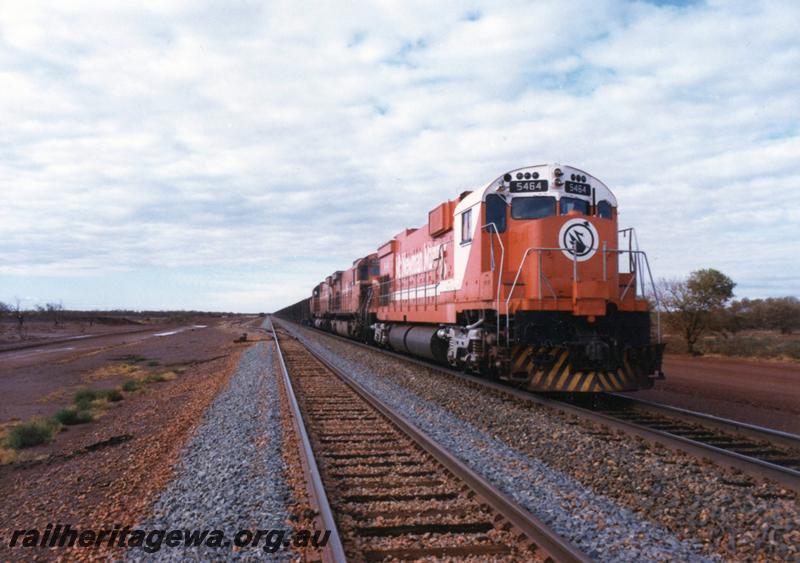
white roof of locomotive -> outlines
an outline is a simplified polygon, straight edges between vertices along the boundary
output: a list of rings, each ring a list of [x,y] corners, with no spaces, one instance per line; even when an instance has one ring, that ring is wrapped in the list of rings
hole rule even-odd
[[[548,187],[547,191],[531,193],[514,193],[513,197],[535,197],[546,196],[558,198],[564,197],[574,197],[591,202],[591,195],[583,195],[565,192],[566,185],[556,186],[554,170],[558,168],[562,170],[561,181],[571,181],[572,174],[586,178],[585,182],[581,177],[581,182],[590,185],[595,191],[595,198],[597,202],[606,200],[614,207],[618,206],[616,198],[609,188],[601,181],[582,170],[570,166],[553,163],[525,167],[512,170],[503,174],[484,187],[474,191],[460,201],[456,208],[456,213],[471,207],[480,202],[485,200],[486,196],[492,193],[496,193],[503,196],[507,199],[512,195],[509,188],[510,182],[504,179],[508,174],[515,182],[517,173],[532,175],[536,172],[539,180],[548,180]]]

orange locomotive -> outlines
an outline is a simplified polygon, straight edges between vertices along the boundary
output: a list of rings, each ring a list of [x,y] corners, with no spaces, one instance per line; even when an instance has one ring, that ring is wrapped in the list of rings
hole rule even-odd
[[[336,272],[314,288],[306,313],[316,327],[483,375],[513,381],[533,391],[590,392],[652,388],[654,376],[661,376],[663,345],[658,334],[652,343],[649,303],[645,298],[645,273],[652,288],[652,278],[645,253],[636,248],[633,229],[618,231],[616,198],[601,181],[576,168],[555,164],[524,167],[504,174],[481,189],[463,194],[430,210],[427,225],[406,230],[378,248],[377,252],[355,261],[350,269]]]

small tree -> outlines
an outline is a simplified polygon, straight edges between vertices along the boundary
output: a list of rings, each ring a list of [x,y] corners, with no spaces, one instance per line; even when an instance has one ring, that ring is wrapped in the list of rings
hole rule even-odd
[[[52,320],[55,327],[58,327],[61,323],[63,311],[63,305],[60,301],[59,303],[51,302],[52,303],[47,303],[43,306],[37,306],[36,309],[40,316],[48,318]]]
[[[732,297],[735,284],[729,277],[715,269],[703,269],[691,273],[687,280],[665,280],[661,283],[665,306],[669,313],[668,320],[669,324],[679,331],[686,343],[688,353],[697,355],[696,343],[705,331],[720,323],[724,317],[722,313],[725,305]]]
[[[63,304],[60,300],[59,302],[53,302],[45,304],[45,309],[49,316],[54,322],[54,326],[58,327],[61,323],[63,314]]]
[[[16,298],[15,306],[13,307],[12,312],[17,322],[18,330],[21,339],[22,338],[25,319],[25,312],[22,308],[20,299]]]
[[[0,302],[0,333],[4,332],[5,329],[2,326],[2,322],[3,318],[7,314],[11,312],[11,306],[1,301]]]

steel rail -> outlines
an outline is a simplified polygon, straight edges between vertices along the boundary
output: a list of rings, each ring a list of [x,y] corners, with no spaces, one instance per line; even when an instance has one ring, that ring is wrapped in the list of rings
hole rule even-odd
[[[772,480],[781,485],[800,492],[800,471],[710,444],[646,425],[628,421],[610,414],[574,405],[555,399],[551,399],[553,406],[582,417],[591,419],[607,426],[617,428],[652,442],[656,442],[674,449],[678,449],[697,457],[709,459],[722,465],[734,468],[754,476],[762,477]]]
[[[389,420],[453,474],[483,498],[494,510],[528,537],[551,560],[565,562],[590,562],[590,558],[567,540],[561,537],[539,518],[522,507],[455,456],[445,449],[418,427],[406,418],[395,411],[360,383],[332,364],[303,342],[299,340],[311,355],[358,394],[364,400]]]
[[[602,394],[627,403],[639,410],[667,415],[692,423],[700,424],[704,426],[716,428],[722,431],[733,433],[757,440],[762,440],[789,448],[800,450],[800,435],[738,421],[726,418],[650,401],[618,393],[604,393]]]
[[[309,493],[316,507],[325,530],[330,530],[330,537],[323,551],[323,560],[338,563],[347,561],[335,521],[320,474],[308,436],[300,409],[298,404],[274,327],[271,322],[273,337],[280,365],[282,377],[288,399],[295,428],[299,438],[299,451],[304,468],[307,472]]]
[[[800,493],[800,471],[755,458],[729,450],[645,426],[626,421],[616,417],[546,396],[537,394],[468,374],[424,360],[408,356],[329,333],[315,328],[314,331],[357,346],[393,357],[405,362],[420,366],[456,377],[482,387],[529,402],[552,408],[611,427],[617,428],[629,434],[638,436],[648,441],[685,452],[695,457],[709,459],[721,465],[733,468],[754,476],[768,479]],[[765,432],[777,432],[770,429],[747,425]],[[699,416],[711,416],[688,411]],[[716,424],[721,424],[722,419],[718,419]]]

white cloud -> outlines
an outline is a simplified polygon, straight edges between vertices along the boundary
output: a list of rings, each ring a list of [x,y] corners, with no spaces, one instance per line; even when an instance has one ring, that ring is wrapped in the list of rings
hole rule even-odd
[[[52,278],[55,292],[62,276],[103,276],[103,272],[174,268],[254,269],[265,274],[247,279],[255,287],[192,287],[186,301],[234,309],[269,309],[305,292],[335,264],[347,265],[405,227],[418,225],[437,202],[484,183],[512,167],[554,160],[579,166],[605,180],[618,193],[622,220],[637,227],[658,275],[681,275],[696,267],[720,266],[753,295],[797,293],[800,268],[786,261],[797,245],[800,171],[800,80],[799,9],[795,3],[709,2],[680,7],[631,2],[338,4],[161,2],[145,9],[137,3],[14,3],[0,7],[0,272],[19,280],[29,275]],[[13,282],[0,282],[0,298],[17,290]],[[287,253],[309,264],[299,270],[287,262]]]

